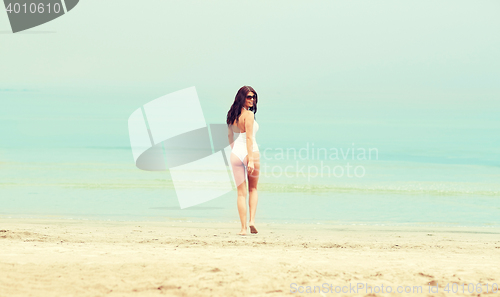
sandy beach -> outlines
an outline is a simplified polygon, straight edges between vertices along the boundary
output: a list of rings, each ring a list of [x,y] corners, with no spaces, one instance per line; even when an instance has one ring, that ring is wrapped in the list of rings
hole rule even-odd
[[[0,296],[281,296],[285,295],[304,296],[401,296],[399,292],[413,290],[413,296],[478,296],[490,292],[487,296],[500,296],[500,291],[492,293],[500,282],[500,231],[496,228],[462,228],[326,225],[260,224],[258,235],[238,236],[238,224],[219,223],[165,222],[132,222],[1,218],[0,223]]]

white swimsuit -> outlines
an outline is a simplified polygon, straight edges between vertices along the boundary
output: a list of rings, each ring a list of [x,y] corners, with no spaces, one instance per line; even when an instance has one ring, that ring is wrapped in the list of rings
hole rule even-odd
[[[246,132],[241,133],[237,133],[235,132],[236,139],[234,140],[234,144],[232,149],[232,153],[234,154],[243,162],[248,153],[247,154],[246,136]],[[253,152],[259,151],[258,146],[255,139],[256,133],[259,128],[258,122],[254,121],[253,130]]]

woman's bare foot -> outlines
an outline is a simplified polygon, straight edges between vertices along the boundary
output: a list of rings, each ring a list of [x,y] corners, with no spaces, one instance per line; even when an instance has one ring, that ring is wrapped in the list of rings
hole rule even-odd
[[[256,228],[255,227],[255,223],[253,222],[249,222],[249,224],[250,230],[252,234],[257,234],[258,232]]]
[[[246,235],[247,233],[246,234],[247,230],[247,227],[243,227],[239,233],[237,234],[240,235]]]

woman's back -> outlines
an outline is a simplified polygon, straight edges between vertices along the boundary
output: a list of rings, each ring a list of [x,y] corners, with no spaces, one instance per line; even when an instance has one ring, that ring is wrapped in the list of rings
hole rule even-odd
[[[253,112],[248,111],[244,111],[239,117],[238,121],[237,123],[233,123],[232,128],[233,133],[237,134],[235,142],[236,141],[244,143],[246,143],[246,136],[245,121],[245,117],[249,116],[254,117],[254,116]],[[253,124],[253,140],[255,145],[256,145],[255,141],[256,133],[259,128],[258,124],[254,119]],[[247,114],[243,113],[245,112],[249,113]]]
[[[250,115],[246,114],[251,112],[253,117],[253,112],[248,111],[244,110],[240,115],[238,118],[239,119],[232,124],[232,129],[234,133],[244,133],[246,132],[245,125],[245,117]]]

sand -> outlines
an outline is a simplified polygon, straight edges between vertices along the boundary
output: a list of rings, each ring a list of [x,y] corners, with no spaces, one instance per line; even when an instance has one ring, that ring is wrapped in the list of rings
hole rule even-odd
[[[491,292],[485,296],[500,296],[500,291],[491,294],[492,285],[500,283],[500,230],[496,228],[475,228],[401,227],[387,226],[258,224],[259,234],[242,237],[236,234],[239,230],[237,223],[145,222],[128,222],[0,218],[0,296],[285,296],[401,296],[397,291],[412,290],[416,293],[409,296],[468,296],[480,294],[484,297],[486,289]]]

